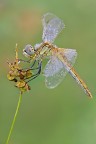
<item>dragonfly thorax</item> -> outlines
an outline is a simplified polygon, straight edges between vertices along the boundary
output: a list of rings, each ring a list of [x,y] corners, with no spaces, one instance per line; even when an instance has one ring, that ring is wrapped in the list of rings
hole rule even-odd
[[[37,51],[42,45],[42,43],[38,43],[40,44],[35,44],[34,46],[34,50]]]

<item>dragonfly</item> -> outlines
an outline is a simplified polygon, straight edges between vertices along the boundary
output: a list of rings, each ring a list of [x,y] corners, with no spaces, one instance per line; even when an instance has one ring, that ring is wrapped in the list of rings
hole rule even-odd
[[[55,45],[54,46],[54,41],[56,38],[65,27],[65,25],[62,20],[53,14],[51,13],[47,13],[43,15],[42,20],[43,29],[42,42],[38,44],[35,44],[34,47],[29,44],[27,44],[23,50],[23,54],[27,57],[31,59],[29,60],[34,62],[33,63],[31,67],[32,69],[36,62],[38,62],[38,68],[37,66],[38,71],[34,77],[30,80],[28,82],[37,77],[41,72],[42,62],[44,59],[48,59],[48,61],[43,71],[43,75],[45,76],[45,85],[49,88],[51,89],[56,87],[62,82],[68,72],[81,87],[84,91],[86,95],[92,98],[92,95],[90,91],[85,83],[80,77],[73,67],[77,57],[77,53],[75,49],[65,48],[60,48]]]

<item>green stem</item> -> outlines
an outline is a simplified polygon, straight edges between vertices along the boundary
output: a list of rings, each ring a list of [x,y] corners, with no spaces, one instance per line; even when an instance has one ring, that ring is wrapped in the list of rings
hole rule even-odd
[[[19,109],[21,102],[22,97],[22,93],[20,93],[20,94],[17,106],[15,114],[12,122],[10,130],[8,136],[6,143],[7,144],[8,144],[12,133],[12,129],[13,130],[16,119]]]

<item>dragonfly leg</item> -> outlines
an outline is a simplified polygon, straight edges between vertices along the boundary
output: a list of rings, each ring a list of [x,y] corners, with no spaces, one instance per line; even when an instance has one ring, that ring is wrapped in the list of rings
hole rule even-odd
[[[36,74],[32,75],[31,79],[27,81],[27,83],[34,79],[38,76],[40,76],[38,75],[42,72],[41,71],[42,62],[38,62],[38,70]]]
[[[36,61],[35,59],[33,63],[31,66],[31,68],[35,65]]]
[[[18,61],[23,62],[30,63],[31,59],[28,60],[18,59]]]
[[[36,59],[31,66],[31,67],[27,69],[29,70],[34,70],[39,69],[41,61],[40,63],[38,60],[38,67],[34,68],[33,68],[36,62]]]
[[[38,68],[33,68],[36,62],[36,60],[34,60],[34,61],[30,68],[24,68],[21,70],[34,70],[39,68],[37,67]],[[23,62],[27,62],[30,63],[30,60],[26,61],[21,59],[18,59]]]

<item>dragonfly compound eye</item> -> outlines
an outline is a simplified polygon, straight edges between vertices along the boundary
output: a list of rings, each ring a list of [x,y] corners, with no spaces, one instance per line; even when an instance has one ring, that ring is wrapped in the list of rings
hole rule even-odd
[[[32,56],[30,55],[34,54],[34,49],[29,43],[28,46],[27,44],[23,50],[23,54],[27,57]]]

